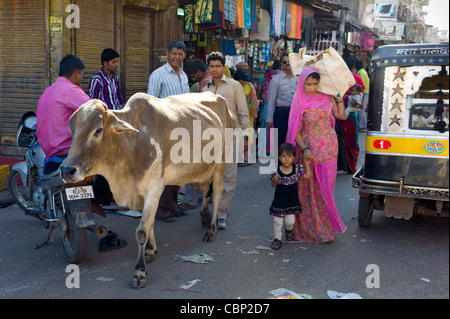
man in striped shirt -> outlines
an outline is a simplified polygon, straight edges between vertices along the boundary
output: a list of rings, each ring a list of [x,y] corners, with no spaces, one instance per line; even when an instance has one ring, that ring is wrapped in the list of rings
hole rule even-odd
[[[169,96],[174,95],[189,93],[188,77],[182,69],[181,65],[185,57],[186,48],[183,42],[179,41],[173,41],[169,43],[166,53],[168,61],[165,65],[155,70],[149,77],[148,89],[147,93],[158,98],[165,98]],[[172,217],[177,217],[187,214],[180,211],[177,206],[178,192],[180,188],[179,186],[168,185],[161,196],[157,213],[157,218],[167,222],[173,222],[176,220]]]
[[[169,45],[166,53],[169,61],[163,66],[155,70],[149,77],[148,89],[147,94],[160,98],[164,98],[173,95],[189,93],[188,77],[187,76],[181,67],[181,65],[185,57],[185,52],[186,48],[183,42],[179,41],[172,41]]]
[[[116,74],[119,64],[119,58],[120,56],[116,50],[108,48],[103,50],[101,57],[102,69],[97,74],[93,76],[89,83],[90,97],[93,99],[100,99],[107,105],[109,109],[116,110],[123,109],[124,103],[120,89],[118,76]]]

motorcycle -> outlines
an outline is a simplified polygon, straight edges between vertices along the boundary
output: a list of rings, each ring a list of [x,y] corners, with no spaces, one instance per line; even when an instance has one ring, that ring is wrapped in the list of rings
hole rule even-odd
[[[86,180],[75,184],[66,184],[61,177],[59,168],[55,171],[46,175],[43,170],[45,158],[45,154],[37,141],[36,130],[37,118],[34,112],[28,112],[23,115],[18,127],[17,136],[17,146],[29,148],[25,156],[25,161],[14,164],[8,176],[8,188],[12,197],[20,208],[28,215],[35,217],[44,222],[45,227],[49,228],[49,233],[46,241],[33,247],[38,249],[49,244],[53,231],[57,230],[60,236],[65,253],[71,263],[79,263],[85,258],[87,245],[87,230],[92,231],[98,238],[104,238],[108,232],[106,226],[97,226],[93,217],[91,200],[94,196],[92,186]]]

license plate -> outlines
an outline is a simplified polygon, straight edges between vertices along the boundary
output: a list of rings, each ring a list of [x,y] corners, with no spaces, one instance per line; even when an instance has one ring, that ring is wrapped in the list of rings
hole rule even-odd
[[[88,185],[90,186],[83,186],[70,188],[66,188],[65,190],[67,197],[68,201],[76,200],[94,198],[93,190],[92,186]]]

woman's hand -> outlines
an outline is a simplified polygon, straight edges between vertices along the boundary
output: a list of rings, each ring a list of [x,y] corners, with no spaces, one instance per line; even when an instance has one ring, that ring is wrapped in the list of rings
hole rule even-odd
[[[341,120],[345,120],[345,108],[344,104],[343,99],[335,96],[333,96],[338,110],[338,114],[337,118]]]
[[[303,155],[303,157],[305,161],[311,161],[313,158],[313,154],[310,149],[306,149],[303,153],[302,151]]]

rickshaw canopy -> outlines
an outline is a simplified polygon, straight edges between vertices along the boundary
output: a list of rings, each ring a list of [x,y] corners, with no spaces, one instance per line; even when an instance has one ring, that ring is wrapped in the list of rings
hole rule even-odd
[[[416,44],[394,45],[385,45],[380,47],[374,51],[370,65],[371,68],[383,68],[391,66],[401,66],[405,67],[409,66],[428,65],[449,65],[449,43],[444,43],[442,44]]]

